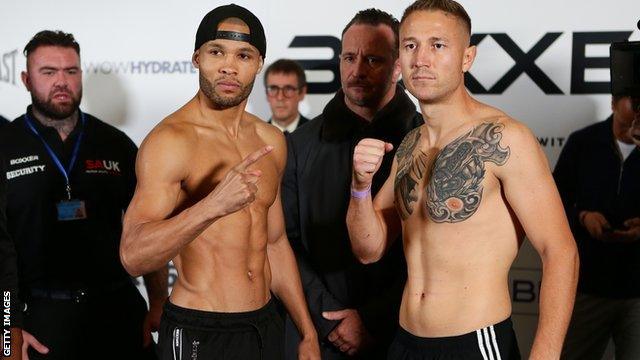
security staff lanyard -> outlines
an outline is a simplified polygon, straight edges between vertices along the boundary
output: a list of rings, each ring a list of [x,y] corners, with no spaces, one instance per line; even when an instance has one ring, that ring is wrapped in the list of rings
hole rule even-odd
[[[71,190],[70,179],[69,177],[76,161],[83,136],[85,121],[85,114],[78,110],[81,120],[82,126],[74,146],[71,159],[67,169],[65,168],[60,160],[53,150],[34,126],[31,119],[27,113],[25,116],[26,124],[30,129],[42,142],[49,155],[65,178],[66,182],[67,199],[71,201]]]

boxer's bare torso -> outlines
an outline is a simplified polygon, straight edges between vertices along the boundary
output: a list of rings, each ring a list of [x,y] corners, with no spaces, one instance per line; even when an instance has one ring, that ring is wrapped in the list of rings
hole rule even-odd
[[[204,229],[195,239],[184,246],[173,260],[179,275],[170,298],[174,304],[188,308],[211,311],[234,312],[253,310],[262,307],[270,298],[271,273],[267,255],[268,230],[267,225],[268,213],[278,194],[279,179],[284,167],[286,149],[283,136],[273,127],[246,112],[242,114],[236,134],[231,131],[232,123],[225,124],[221,119],[207,118],[200,111],[197,97],[162,122],[152,131],[142,146],[139,162],[139,182],[138,191],[142,191],[139,198],[146,200],[132,203],[139,209],[133,216],[146,212],[148,216],[157,217],[161,211],[164,218],[180,213],[206,198],[232,168],[242,162],[244,158],[269,144],[275,145],[273,151],[248,167],[252,170],[259,170],[261,174],[254,201],[243,209],[222,217]],[[144,207],[149,203],[156,203],[156,208]],[[153,157],[152,161],[143,161],[148,155]]]
[[[514,121],[499,112],[487,107],[481,119],[466,123],[435,142],[430,140],[426,126],[417,128],[405,138],[397,153],[394,177],[394,195],[396,208],[402,220],[403,240],[408,269],[408,276],[400,312],[400,325],[412,333],[430,337],[437,337],[463,334],[506,319],[512,313],[508,288],[508,271],[517,253],[523,231],[505,199],[500,182],[495,173],[496,169],[511,160],[508,142],[503,136],[504,128]]]
[[[192,118],[195,112],[188,105],[166,121],[167,131],[176,126],[176,136],[181,133],[190,144],[188,159],[184,164],[187,175],[182,181],[176,201],[177,212],[196,203],[208,195],[218,184],[229,170],[248,155],[268,144],[279,143],[280,147],[271,154],[266,156],[251,167],[262,172],[255,201],[245,208],[221,219],[210,226],[192,242],[185,246],[173,261],[179,274],[170,300],[177,305],[190,308],[221,311],[244,311],[258,308],[264,305],[270,297],[269,290],[271,275],[266,251],[267,241],[267,217],[269,208],[273,203],[277,194],[280,174],[284,168],[283,140],[277,131],[252,115],[245,113],[240,123],[240,130],[237,138],[233,138],[224,130],[189,124],[188,118]]]
[[[373,200],[352,199],[347,218],[354,253],[364,262],[375,262],[390,245],[393,238],[402,230],[404,251],[408,268],[408,275],[400,310],[400,326],[416,336],[435,338],[460,335],[501,322],[511,315],[511,304],[508,287],[508,274],[526,231],[534,247],[546,261],[552,250],[556,260],[569,248],[573,247],[560,202],[544,154],[531,131],[499,110],[472,100],[462,120],[453,119],[444,127],[434,127],[427,123],[409,133],[398,148],[390,176]],[[354,188],[359,192],[369,181],[390,145],[375,139],[363,139],[354,152]],[[548,287],[560,289],[564,278]],[[573,280],[576,273],[562,274]]]

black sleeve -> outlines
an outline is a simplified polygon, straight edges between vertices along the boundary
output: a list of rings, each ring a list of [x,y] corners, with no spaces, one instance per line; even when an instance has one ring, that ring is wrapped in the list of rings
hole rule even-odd
[[[18,296],[17,256],[14,243],[10,237],[7,230],[6,203],[6,194],[7,190],[6,177],[6,167],[3,158],[0,157],[0,290],[2,293],[2,303],[6,302],[9,298],[11,305],[10,309],[11,313],[11,323],[10,327],[21,327],[22,320],[21,307],[19,303]]]
[[[330,311],[346,309],[328,290],[317,273],[313,268],[307,258],[307,252],[301,240],[298,194],[298,183],[296,167],[296,155],[291,140],[291,136],[287,136],[288,152],[287,163],[282,184],[282,200],[285,217],[286,229],[288,238],[296,257],[306,301],[320,340],[324,340],[327,336],[339,322],[325,319],[321,316],[323,311]]]
[[[583,210],[578,202],[576,195],[576,191],[580,177],[578,173],[578,165],[581,155],[580,153],[581,149],[579,144],[579,140],[575,134],[570,135],[561,152],[553,172],[553,176],[564,206],[567,217],[572,226],[579,225],[579,220],[578,218],[579,212]]]

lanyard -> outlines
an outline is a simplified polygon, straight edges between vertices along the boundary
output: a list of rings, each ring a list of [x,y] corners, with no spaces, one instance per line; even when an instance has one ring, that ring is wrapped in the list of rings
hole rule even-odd
[[[57,167],[66,179],[66,189],[68,200],[71,200],[71,189],[69,176],[76,161],[80,146],[83,137],[85,121],[85,115],[78,109],[81,119],[82,127],[75,143],[73,150],[71,159],[68,168],[65,168],[58,157],[53,150],[40,134],[33,124],[31,119],[27,113],[25,116],[26,124],[30,129],[42,142],[45,148]]]

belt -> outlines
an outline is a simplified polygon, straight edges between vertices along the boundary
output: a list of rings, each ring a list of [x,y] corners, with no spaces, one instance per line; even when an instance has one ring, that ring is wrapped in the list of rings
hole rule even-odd
[[[126,278],[118,281],[104,284],[100,286],[75,289],[57,289],[35,288],[29,288],[28,291],[30,298],[35,299],[61,300],[72,301],[79,304],[86,302],[88,298],[95,296],[104,295],[120,289],[128,285],[132,285],[132,282],[130,278]]]

